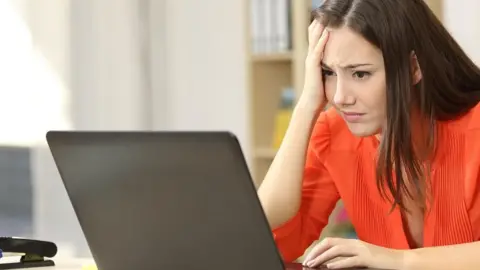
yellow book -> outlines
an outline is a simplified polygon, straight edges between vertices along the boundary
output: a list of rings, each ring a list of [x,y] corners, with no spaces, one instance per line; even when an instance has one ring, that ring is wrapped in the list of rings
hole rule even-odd
[[[292,116],[294,103],[295,99],[295,94],[293,88],[289,87],[283,90],[282,93],[280,105],[278,110],[275,116],[274,130],[273,135],[272,146],[275,150],[279,148],[282,142],[289,124]]]
[[[282,109],[277,112],[275,122],[275,126],[273,144],[274,149],[278,149],[280,146],[282,142],[289,124],[292,114],[292,110],[287,108],[288,109]]]

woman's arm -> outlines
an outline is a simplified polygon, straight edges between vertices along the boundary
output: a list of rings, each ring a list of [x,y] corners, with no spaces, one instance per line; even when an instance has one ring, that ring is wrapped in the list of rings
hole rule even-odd
[[[300,257],[311,244],[318,239],[323,229],[327,224],[330,216],[340,196],[333,180],[324,164],[330,150],[331,136],[328,119],[335,110],[328,110],[320,115],[314,126],[309,144],[307,150],[304,167],[301,173],[302,177],[299,182],[301,182],[300,199],[300,204],[298,210],[293,216],[279,226],[274,228],[273,233],[277,246],[285,261],[291,261]],[[284,209],[278,208],[278,212]],[[279,186],[276,188],[283,188]]]
[[[431,247],[405,251],[405,269],[408,270],[448,270],[452,269],[461,270],[465,270],[480,269],[480,242],[475,242],[471,243],[436,247]]]
[[[304,88],[295,109],[291,120],[281,145],[263,181],[258,190],[259,198],[271,228],[276,228],[290,219],[298,212],[301,203],[302,187],[302,183],[307,151],[312,131],[319,113],[323,110],[326,102],[321,73],[321,61],[324,47],[326,43],[328,35],[328,31],[324,31],[324,27],[314,20],[309,28],[309,52],[307,56]]]
[[[298,104],[294,112],[289,126],[281,146],[267,173],[267,174],[258,191],[259,197],[271,228],[276,228],[294,216],[298,211],[300,206],[301,198],[302,179],[304,170],[307,148],[309,141],[312,127],[316,119],[315,109],[308,108],[308,105]]]

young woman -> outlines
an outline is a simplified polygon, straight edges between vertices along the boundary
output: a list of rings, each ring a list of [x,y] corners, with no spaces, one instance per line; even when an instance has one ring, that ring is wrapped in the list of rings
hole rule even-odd
[[[316,18],[309,28],[309,51],[306,61],[305,83],[283,142],[258,192],[279,249],[286,261],[296,260],[318,238],[338,200],[342,200],[360,240],[328,238],[317,244],[305,258],[304,264],[311,267],[325,264],[330,268],[354,267],[358,266],[386,269],[480,269],[480,221],[480,104],[480,71],[462,50],[422,0],[327,0],[314,13]],[[331,106],[325,110],[328,102]]]

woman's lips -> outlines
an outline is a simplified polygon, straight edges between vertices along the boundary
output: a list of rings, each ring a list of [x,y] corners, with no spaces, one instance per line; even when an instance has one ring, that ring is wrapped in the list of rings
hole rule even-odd
[[[360,122],[364,114],[365,113],[349,112],[342,112],[343,116],[346,121],[354,123],[359,122]]]

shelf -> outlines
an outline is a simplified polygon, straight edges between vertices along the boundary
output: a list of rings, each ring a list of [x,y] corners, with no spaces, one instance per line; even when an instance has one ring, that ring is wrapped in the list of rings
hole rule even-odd
[[[262,20],[254,20],[251,11],[260,2],[249,0],[245,8],[248,24],[246,28],[247,44],[247,85],[249,93],[249,108],[252,150],[250,158],[254,181],[258,186],[263,180],[276,154],[277,150],[273,148],[276,132],[276,123],[279,110],[281,104],[282,92],[287,89],[292,89],[296,92],[300,92],[303,86],[304,68],[304,61],[308,47],[307,31],[310,17],[309,9],[312,0],[288,0],[286,10],[282,11],[283,7],[276,4],[275,9],[269,11],[262,6],[260,10],[255,11],[256,16],[261,16]],[[259,30],[259,23],[265,23],[267,19],[273,20],[277,24],[276,33],[266,33],[267,28]],[[282,35],[281,40],[270,40],[278,34]],[[286,35],[283,35],[282,26],[288,29]],[[277,21],[283,18],[288,23]],[[287,38],[287,44],[283,43]]]
[[[272,148],[262,148],[264,147],[255,149],[254,156],[255,154],[255,158],[260,159],[266,159],[273,160],[277,152],[277,150]]]
[[[280,53],[271,53],[265,54],[251,55],[251,58],[253,62],[259,63],[278,62],[285,62],[292,61],[294,55],[290,52],[282,52]]]

